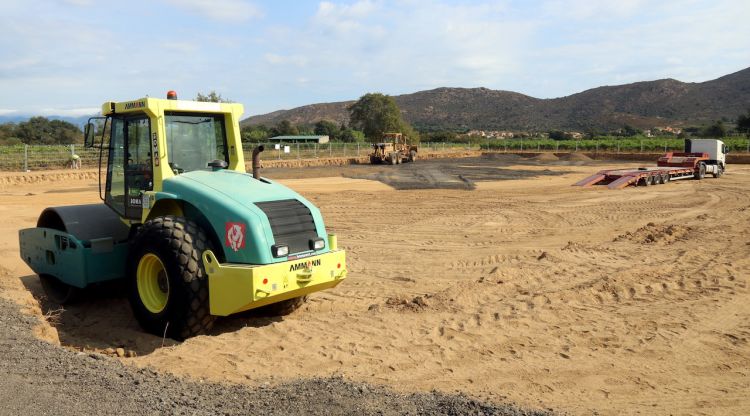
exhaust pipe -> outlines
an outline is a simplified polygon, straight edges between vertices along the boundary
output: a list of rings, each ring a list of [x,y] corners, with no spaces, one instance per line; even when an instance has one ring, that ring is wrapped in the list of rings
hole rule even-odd
[[[252,174],[254,179],[260,179],[260,153],[264,151],[264,145],[260,145],[255,147],[252,153]]]

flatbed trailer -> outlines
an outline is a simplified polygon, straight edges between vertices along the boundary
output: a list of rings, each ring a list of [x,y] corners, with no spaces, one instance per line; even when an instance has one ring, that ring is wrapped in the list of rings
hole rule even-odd
[[[676,167],[672,168],[654,167],[650,168],[622,169],[603,170],[574,184],[574,186],[580,186],[585,187],[595,185],[605,185],[610,189],[621,189],[630,185],[637,186],[647,186],[660,184],[664,184],[670,181],[693,178],[695,173],[693,168]]]
[[[646,167],[623,169],[613,169],[603,170],[574,184],[574,186],[588,187],[595,185],[605,185],[610,189],[621,189],[631,185],[636,186],[646,186],[664,184],[671,181],[691,178],[700,180],[704,178],[707,173],[711,173],[715,178],[722,176],[725,169],[725,156],[727,152],[726,147],[720,140],[706,139],[686,140],[686,152],[669,152],[658,158],[656,167]],[[707,149],[706,153],[702,151],[696,152],[690,150],[694,148]]]

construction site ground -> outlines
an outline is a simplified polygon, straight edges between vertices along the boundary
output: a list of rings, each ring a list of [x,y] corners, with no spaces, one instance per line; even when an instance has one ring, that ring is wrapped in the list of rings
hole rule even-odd
[[[289,413],[477,413],[522,414],[520,408],[580,414],[750,415],[750,218],[750,165],[731,165],[722,179],[690,180],[618,191],[571,187],[573,183],[601,169],[640,166],[645,162],[591,161],[587,156],[545,154],[530,158],[508,155],[428,160],[394,166],[353,165],[263,169],[263,175],[290,186],[316,204],[348,255],[349,278],[335,289],[314,294],[303,308],[285,318],[264,317],[251,313],[220,319],[210,334],[179,343],[142,333],[132,315],[121,287],[112,284],[89,292],[83,302],[63,309],[46,302],[38,280],[18,256],[17,229],[33,226],[43,207],[99,202],[95,171],[0,174],[1,225],[0,312],[0,370],[0,398],[14,409],[34,409],[34,402],[70,415],[69,407],[85,401],[82,413],[109,412],[122,399],[122,412],[212,413],[220,401],[226,413],[282,412],[277,403],[289,403]]]

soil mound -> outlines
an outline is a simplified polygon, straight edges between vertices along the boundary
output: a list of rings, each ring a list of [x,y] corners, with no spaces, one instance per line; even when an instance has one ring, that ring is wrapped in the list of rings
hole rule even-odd
[[[554,154],[552,153],[541,153],[529,159],[532,160],[542,162],[550,162],[557,161],[561,160]]]
[[[586,155],[582,153],[571,153],[559,157],[560,160],[571,161],[592,161],[593,159]]]
[[[673,224],[668,225],[666,224],[657,225],[653,223],[649,223],[633,232],[628,232],[617,237],[612,241],[632,241],[640,243],[651,244],[657,243],[667,245],[671,244],[675,242],[687,239],[689,233],[692,231],[692,227]]]

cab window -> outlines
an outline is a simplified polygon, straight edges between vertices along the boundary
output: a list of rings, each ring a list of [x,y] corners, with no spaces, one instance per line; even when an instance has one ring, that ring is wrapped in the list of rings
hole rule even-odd
[[[223,114],[206,114],[175,112],[165,113],[166,137],[169,165],[175,173],[180,173],[198,170],[209,170],[208,163],[214,160],[223,160],[229,164],[227,151],[225,126]]]

